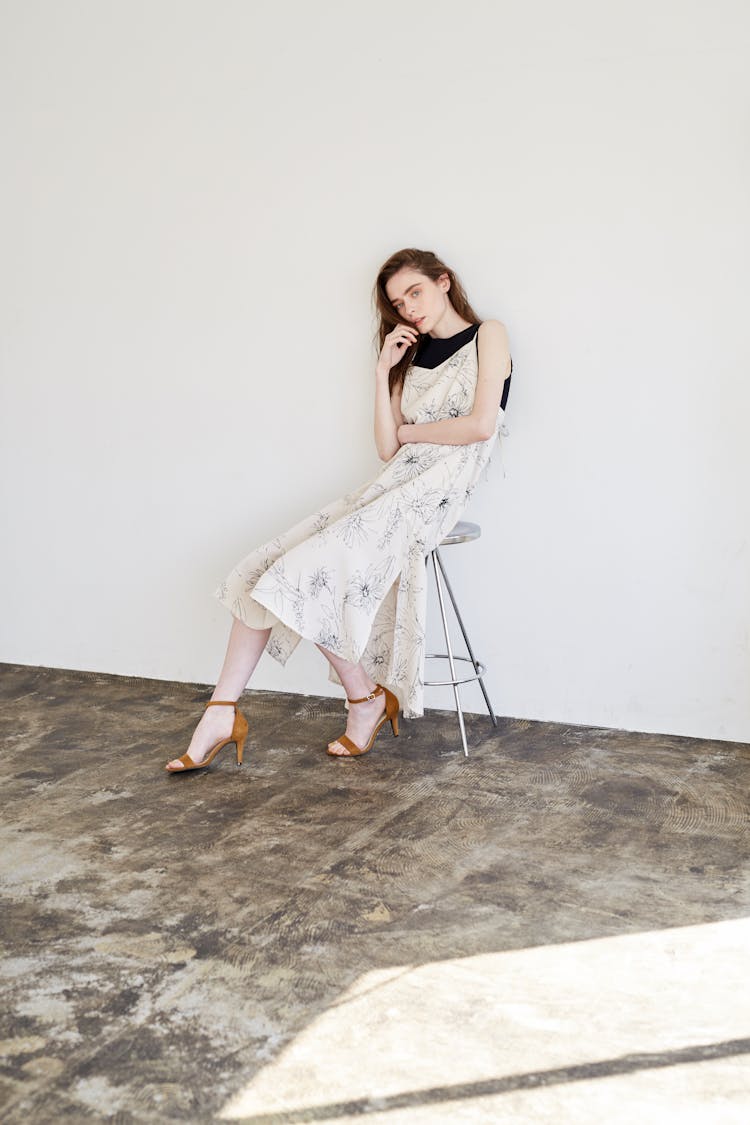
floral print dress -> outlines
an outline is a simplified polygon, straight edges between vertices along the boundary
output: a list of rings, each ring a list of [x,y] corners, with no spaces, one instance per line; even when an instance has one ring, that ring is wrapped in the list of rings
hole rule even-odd
[[[405,443],[373,479],[355,491],[336,500],[245,556],[212,594],[235,616],[253,628],[272,628],[265,650],[283,665],[303,637],[317,643],[350,662],[361,661],[370,676],[396,693],[406,719],[423,715],[427,573],[424,560],[460,517],[500,435],[508,435],[504,408],[499,408],[495,431],[489,439],[466,445]],[[400,408],[406,423],[425,423],[471,413],[478,371],[476,334],[435,368],[407,367]],[[328,676],[332,682],[341,683],[332,665]]]

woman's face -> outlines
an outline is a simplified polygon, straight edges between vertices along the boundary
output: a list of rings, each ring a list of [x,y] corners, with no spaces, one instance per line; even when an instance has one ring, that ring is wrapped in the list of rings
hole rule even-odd
[[[415,270],[405,267],[391,277],[386,285],[386,292],[399,318],[414,325],[420,333],[427,333],[440,318],[449,304],[447,293],[451,281],[447,274],[442,274],[436,282]]]

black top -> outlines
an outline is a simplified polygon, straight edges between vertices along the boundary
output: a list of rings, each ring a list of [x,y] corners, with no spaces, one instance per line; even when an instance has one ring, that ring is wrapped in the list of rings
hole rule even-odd
[[[428,369],[433,369],[446,360],[469,341],[473,339],[478,331],[479,324],[474,324],[447,338],[436,338],[426,334],[420,337],[415,355],[412,363],[417,366]],[[500,407],[505,409],[512,377],[512,356],[511,358],[511,372],[504,382]]]

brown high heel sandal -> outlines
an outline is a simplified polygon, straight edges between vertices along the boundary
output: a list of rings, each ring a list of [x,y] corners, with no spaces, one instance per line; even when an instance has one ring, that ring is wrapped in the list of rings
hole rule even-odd
[[[166,766],[168,772],[180,773],[195,769],[201,769],[207,766],[224,746],[234,741],[236,747],[237,767],[242,765],[244,745],[248,730],[247,721],[239,710],[236,701],[224,701],[212,700],[205,704],[206,708],[212,705],[228,705],[234,707],[235,713],[233,729],[229,737],[219,741],[209,751],[201,762],[195,763],[190,757],[188,753],[183,754],[178,760],[184,764],[181,768]]]
[[[367,696],[360,699],[346,699],[350,705],[369,701],[384,693],[386,698],[386,707],[384,713],[377,723],[366,746],[360,748],[345,733],[334,740],[344,746],[350,752],[347,754],[338,754],[328,747],[327,752],[330,756],[344,759],[361,755],[369,751],[379,730],[387,721],[391,722],[392,729],[394,736],[398,736],[399,706],[397,697],[388,689],[377,683],[375,690]]]

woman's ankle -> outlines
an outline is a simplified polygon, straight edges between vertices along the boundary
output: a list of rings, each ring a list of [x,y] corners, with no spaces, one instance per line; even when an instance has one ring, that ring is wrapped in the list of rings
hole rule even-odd
[[[350,674],[340,677],[349,698],[362,698],[372,693],[377,686],[370,676],[365,671],[360,665],[354,668]]]

